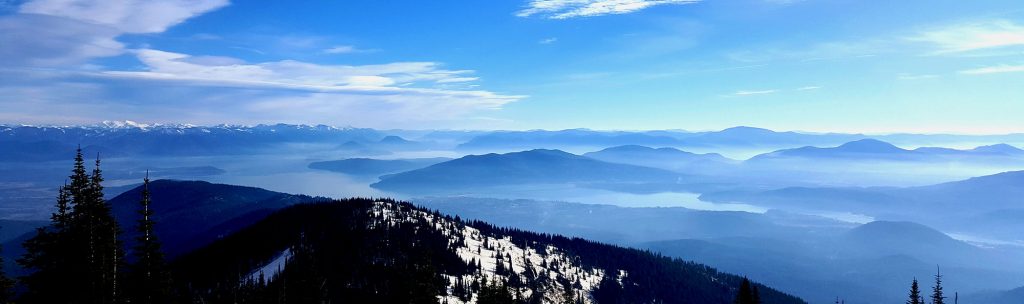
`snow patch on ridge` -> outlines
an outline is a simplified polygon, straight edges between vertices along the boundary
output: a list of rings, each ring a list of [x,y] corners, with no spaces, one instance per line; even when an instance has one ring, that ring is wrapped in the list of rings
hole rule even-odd
[[[281,252],[276,257],[265,265],[251,272],[248,276],[249,281],[254,282],[265,283],[271,281],[283,271],[288,261],[292,257],[292,253],[290,247]]]
[[[464,301],[451,294],[452,288],[458,281],[472,282],[482,277],[491,282],[508,282],[508,275],[498,275],[499,262],[506,273],[512,273],[523,278],[528,274],[538,277],[547,277],[546,285],[541,287],[543,303],[563,303],[565,295],[564,286],[557,282],[568,282],[574,297],[580,299],[585,303],[593,303],[589,293],[596,288],[606,274],[602,269],[581,267],[577,258],[566,254],[560,249],[549,245],[538,251],[538,244],[517,244],[508,236],[498,238],[483,233],[478,229],[462,225],[427,212],[413,210],[412,216],[400,216],[394,205],[387,202],[377,201],[369,211],[373,218],[380,220],[370,225],[386,225],[393,226],[401,222],[412,222],[419,218],[424,219],[429,226],[448,236],[459,257],[468,264],[480,265],[480,272],[461,276],[441,275],[448,280],[449,290],[448,295],[439,297],[440,303],[463,304],[476,303],[477,295],[471,295],[469,301]],[[525,287],[512,290],[514,294],[530,297],[533,291]],[[620,270],[613,274],[619,282],[628,274],[624,271]]]

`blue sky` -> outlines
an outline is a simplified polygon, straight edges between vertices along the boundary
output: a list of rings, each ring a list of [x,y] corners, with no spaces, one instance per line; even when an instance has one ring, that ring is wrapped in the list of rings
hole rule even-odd
[[[326,1],[322,2],[132,1],[33,0],[0,2],[0,121],[7,123],[50,124],[84,124],[107,120],[131,120],[154,123],[245,124],[282,122],[382,128],[525,129],[676,129],[705,130],[747,125],[783,130],[862,132],[1024,133],[1024,9],[1018,1],[958,1],[692,0]]]

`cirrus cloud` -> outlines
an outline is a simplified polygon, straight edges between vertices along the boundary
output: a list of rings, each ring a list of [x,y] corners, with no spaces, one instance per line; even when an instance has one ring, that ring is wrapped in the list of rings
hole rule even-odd
[[[181,23],[188,19],[227,5],[227,0],[134,0],[112,1],[62,0],[35,0],[23,3],[16,14],[0,17],[0,53],[0,64],[7,66],[38,66],[57,67],[83,63],[95,58],[117,56],[125,52],[125,45],[116,39],[124,34],[150,34],[164,32],[167,28]]]
[[[528,17],[536,15],[540,15],[552,19],[565,19],[606,15],[631,13],[654,6],[669,4],[688,4],[700,2],[700,0],[533,0],[528,3],[526,8],[516,12],[516,16],[523,17]]]
[[[778,92],[778,90],[773,89],[769,89],[767,90],[741,90],[733,93],[733,95],[740,96],[762,95],[768,94],[772,94]]]
[[[908,39],[913,41],[930,43],[936,47],[935,54],[958,53],[986,49],[1016,46],[1024,46],[1024,27],[1008,20],[989,20],[991,21],[965,23],[957,24],[925,31]]]
[[[1024,65],[997,65],[999,66],[994,66],[971,69],[960,71],[961,74],[975,75],[990,74],[1007,73],[1020,72],[1024,72]]]
[[[8,120],[31,123],[52,122],[57,116],[70,121],[121,119],[208,124],[231,123],[274,123],[278,122],[356,125],[382,128],[401,127],[411,128],[448,123],[458,126],[461,119],[483,111],[497,110],[526,96],[500,94],[483,90],[474,90],[463,84],[477,80],[470,70],[449,70],[434,62],[400,62],[371,65],[325,65],[292,60],[248,63],[236,58],[199,56],[150,49],[130,50],[144,66],[141,70],[51,71],[32,73],[26,79],[24,71],[0,71],[0,94],[0,107],[12,115]],[[451,84],[460,84],[461,89],[452,89]]]

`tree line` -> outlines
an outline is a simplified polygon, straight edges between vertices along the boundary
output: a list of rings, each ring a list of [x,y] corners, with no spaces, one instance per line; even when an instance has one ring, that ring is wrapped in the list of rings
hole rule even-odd
[[[144,178],[142,195],[138,208],[139,217],[135,226],[139,234],[128,256],[120,237],[121,231],[112,213],[111,206],[104,198],[102,184],[104,180],[98,156],[91,171],[87,170],[82,151],[78,148],[69,182],[59,188],[55,211],[51,215],[49,225],[37,229],[34,236],[22,243],[27,252],[16,261],[29,272],[18,279],[18,294],[14,292],[15,281],[0,274],[0,303],[72,303],[90,304],[95,303],[167,303],[170,293],[170,279],[159,241],[154,233],[153,212],[150,208],[149,177]]]

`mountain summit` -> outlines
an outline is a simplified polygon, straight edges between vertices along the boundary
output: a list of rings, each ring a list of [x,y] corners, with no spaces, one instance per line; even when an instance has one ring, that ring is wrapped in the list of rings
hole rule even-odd
[[[605,182],[674,181],[680,174],[658,169],[622,164],[609,163],[557,150],[538,149],[526,151],[502,154],[471,155],[419,169],[381,177],[381,181],[371,185],[376,188],[394,190],[417,189],[463,189],[472,187],[535,184]]]

